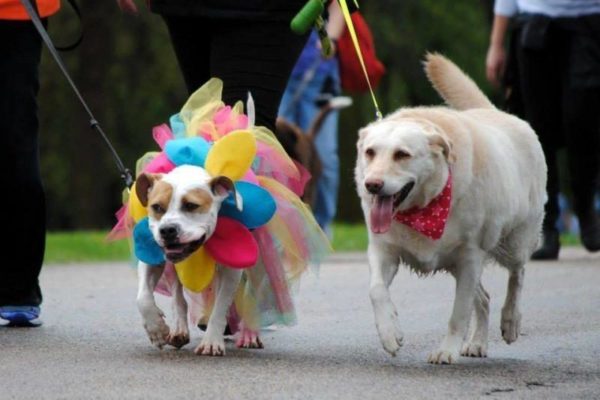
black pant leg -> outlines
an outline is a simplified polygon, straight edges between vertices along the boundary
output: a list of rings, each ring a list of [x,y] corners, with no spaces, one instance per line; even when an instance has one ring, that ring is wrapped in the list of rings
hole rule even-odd
[[[256,107],[256,124],[265,126],[274,132],[276,118],[283,93],[292,70],[303,47],[307,40],[307,36],[300,36],[292,33],[289,27],[289,23],[277,22],[231,21],[225,24],[215,25],[215,31],[211,48],[210,65],[211,75],[222,79],[224,83],[223,101],[227,104],[233,104],[237,101],[246,101],[248,92],[252,94]]]
[[[213,76],[224,81],[223,100],[226,104],[232,105],[239,100],[246,101],[248,92],[252,92],[256,107],[256,124],[265,126],[274,131],[279,105],[291,71],[308,37],[298,36],[291,32],[288,23],[283,22],[220,20],[209,20],[204,18],[163,16],[169,30],[171,39],[188,91],[192,93]]]
[[[189,94],[191,94],[205,83],[211,78],[209,56],[210,58],[210,44],[212,39],[211,30],[208,26],[209,22],[200,18],[188,17],[163,16],[169,32],[172,44],[174,50]]]
[[[560,211],[558,199],[559,189],[559,180],[557,160],[557,152],[563,144],[561,101],[562,96],[561,71],[557,49],[552,43],[550,38],[547,46],[542,49],[533,49],[525,48],[520,42],[517,56],[518,60],[519,83],[526,120],[528,121],[538,136],[543,149],[548,167],[548,178],[547,183],[548,201],[545,207],[544,231],[555,230]]]
[[[39,90],[38,71],[41,55],[41,40],[32,23],[20,21],[8,21],[0,20],[0,125],[3,136],[2,159],[7,161],[7,169],[3,182],[7,191],[0,196],[3,213],[3,227],[5,234],[0,246],[3,259],[0,265],[0,305],[39,305],[42,300],[38,279],[43,261],[45,242],[45,201],[39,166],[37,96]]]
[[[600,30],[598,36],[565,30],[564,34],[565,57],[571,61],[565,72],[566,77],[563,92],[563,119],[567,148],[568,162],[574,202],[574,209],[580,220],[590,217],[590,213],[594,208],[594,196],[599,191],[600,155],[600,86],[597,82],[593,84],[593,77],[597,80],[600,73]],[[576,72],[588,72],[582,76]]]

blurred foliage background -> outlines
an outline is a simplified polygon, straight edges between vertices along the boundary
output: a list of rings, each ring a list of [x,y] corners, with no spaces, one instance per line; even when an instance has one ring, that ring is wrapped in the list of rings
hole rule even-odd
[[[132,169],[137,158],[155,146],[151,136],[151,127],[167,121],[168,117],[180,109],[186,99],[186,93],[162,18],[143,9],[137,17],[122,14],[113,0],[80,0],[83,16],[84,40],[76,50],[62,54],[68,68],[93,111],[127,165]],[[373,32],[378,56],[385,64],[387,72],[377,90],[377,97],[384,114],[403,106],[441,103],[426,80],[420,65],[425,51],[439,51],[450,57],[492,96],[484,77],[484,62],[490,26],[492,0],[373,0],[361,2],[361,8]],[[48,221],[50,230],[93,229],[107,229],[114,223],[113,213],[120,207],[122,184],[109,153],[96,133],[89,128],[88,119],[54,62],[45,50],[42,64],[40,100],[42,170],[47,193]],[[341,114],[340,132],[341,180],[338,220],[350,222],[362,219],[353,181],[356,136],[358,129],[374,119],[374,110],[367,95],[354,97],[355,104]],[[50,32],[58,46],[75,38],[80,24],[69,6],[64,3],[62,12],[50,19]]]

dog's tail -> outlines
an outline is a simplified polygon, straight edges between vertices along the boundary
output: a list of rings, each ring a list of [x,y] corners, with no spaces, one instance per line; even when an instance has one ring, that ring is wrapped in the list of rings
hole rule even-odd
[[[352,105],[353,101],[350,97],[342,96],[337,96],[328,100],[327,103],[322,106],[321,107],[320,111],[317,115],[313,120],[307,132],[308,138],[314,142],[318,134],[323,123],[328,115],[333,111],[342,109]]]
[[[470,78],[452,62],[443,56],[437,53],[428,53],[424,62],[425,71],[432,85],[449,106],[458,110],[465,110],[475,108],[494,108],[494,106],[484,94]]]

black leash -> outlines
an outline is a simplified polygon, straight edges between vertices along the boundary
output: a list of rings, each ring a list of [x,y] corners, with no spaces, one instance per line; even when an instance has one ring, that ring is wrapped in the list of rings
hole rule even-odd
[[[37,10],[29,0],[20,0],[28,14],[35,27],[67,80],[90,118],[90,127],[98,132],[108,147],[123,179],[128,189],[133,183],[133,178],[131,172],[126,168],[106,135],[95,118],[87,104],[80,93],[68,72],[40,19]]]
[[[82,15],[77,3],[75,0],[67,0],[70,5],[78,18],[80,23],[80,31],[78,36],[76,40],[69,45],[61,46],[53,46],[59,51],[70,51],[74,49],[79,46],[83,39],[83,30]],[[34,3],[33,6],[36,7],[37,3]]]

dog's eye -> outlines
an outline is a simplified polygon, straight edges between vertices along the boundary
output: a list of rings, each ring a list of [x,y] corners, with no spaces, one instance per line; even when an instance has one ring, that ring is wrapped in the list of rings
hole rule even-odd
[[[199,205],[194,203],[189,202],[185,202],[182,206],[183,210],[187,212],[192,212],[199,208]]]
[[[365,154],[368,159],[372,159],[375,155],[375,150],[371,149],[373,148],[368,148],[367,150],[366,148]]]
[[[162,214],[166,211],[165,210],[160,204],[156,203],[156,204],[151,205],[152,210],[157,214]]]
[[[399,161],[403,159],[411,157],[412,156],[408,153],[402,150],[397,150],[396,152],[395,150],[393,157],[395,161]]]

